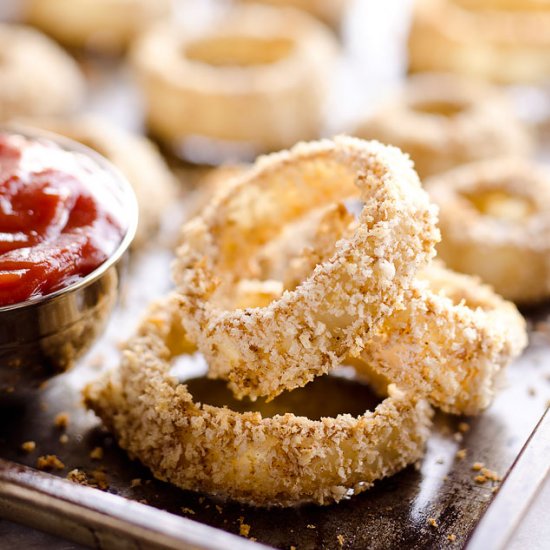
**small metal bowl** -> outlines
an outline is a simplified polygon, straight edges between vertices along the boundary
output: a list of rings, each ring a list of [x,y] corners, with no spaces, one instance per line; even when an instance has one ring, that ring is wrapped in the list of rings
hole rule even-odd
[[[65,150],[87,156],[102,170],[111,176],[114,195],[126,217],[127,230],[121,242],[110,258],[84,278],[51,294],[0,308],[0,402],[17,400],[36,390],[45,380],[72,367],[77,359],[83,354],[103,331],[117,299],[122,269],[125,263],[128,248],[136,232],[138,217],[137,201],[133,190],[128,182],[109,162],[92,150],[76,142],[51,133],[17,126],[0,128],[0,132],[19,134],[31,139],[42,139],[53,142]]]

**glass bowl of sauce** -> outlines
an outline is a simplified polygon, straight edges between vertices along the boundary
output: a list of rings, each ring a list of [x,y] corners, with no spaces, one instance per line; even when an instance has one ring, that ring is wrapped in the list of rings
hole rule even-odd
[[[135,233],[137,222],[137,202],[131,186],[106,160],[86,147],[67,139],[44,132],[18,129],[0,129],[0,401],[7,396],[21,397],[40,386],[47,379],[70,368],[102,332],[117,299],[122,261]]]

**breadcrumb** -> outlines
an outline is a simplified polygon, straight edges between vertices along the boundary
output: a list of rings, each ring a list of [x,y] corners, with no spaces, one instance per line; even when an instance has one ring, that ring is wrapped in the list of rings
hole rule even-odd
[[[70,419],[70,417],[68,413],[64,412],[59,412],[54,419],[54,426],[58,428],[64,429],[68,427]]]
[[[463,433],[465,433],[470,430],[470,426],[468,423],[464,422],[460,422],[458,426],[458,430]]]
[[[460,460],[462,460],[466,457],[467,451],[467,449],[463,448],[465,449],[461,449],[456,452],[456,458]]]
[[[429,517],[427,521],[430,526],[434,528],[438,528],[439,526],[436,519],[432,517]]]
[[[456,535],[454,534],[449,534],[447,537],[447,539],[451,542],[455,542],[456,540]]]
[[[141,478],[136,478],[132,479],[130,484],[131,488],[134,488],[142,485],[142,481]]]
[[[23,443],[22,442],[21,449],[24,451],[28,453],[29,453],[33,452],[36,448],[36,444],[35,441],[30,440],[32,441],[27,441]]]
[[[59,442],[62,444],[64,444],[68,443],[69,439],[68,435],[66,434],[62,434],[59,438]]]
[[[474,471],[480,471],[485,466],[484,463],[480,462],[474,462],[472,465],[471,469]]]
[[[181,511],[185,514],[195,515],[195,511],[187,507],[183,507],[182,506]]]
[[[343,548],[345,540],[343,535],[342,534],[338,534],[336,538],[339,544],[341,548],[342,546]]]
[[[104,452],[102,447],[97,446],[91,451],[89,455],[92,460],[102,460],[104,456]]]
[[[38,469],[43,470],[51,470],[55,469],[58,470],[62,470],[65,468],[65,464],[55,455],[45,455],[38,457],[36,465]]]

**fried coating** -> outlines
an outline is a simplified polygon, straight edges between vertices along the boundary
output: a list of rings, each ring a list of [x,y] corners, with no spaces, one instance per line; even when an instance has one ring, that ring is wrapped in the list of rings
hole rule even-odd
[[[436,228],[436,212],[430,204],[408,159],[397,149],[348,137],[297,145],[292,150],[264,157],[234,185],[184,228],[184,242],[178,251],[174,275],[181,296],[182,320],[189,338],[206,357],[212,376],[226,378],[236,396],[275,396],[285,390],[301,386],[339,365],[347,354],[361,352],[371,332],[400,307],[402,298],[416,272],[431,260],[439,234]],[[312,210],[337,201],[342,195],[359,197],[364,203],[359,217],[360,221],[352,236],[336,243],[334,254],[310,273],[295,289],[288,290],[265,307],[241,308],[235,302],[239,281],[261,278],[257,258],[258,252],[286,226]]]
[[[154,306],[125,351],[120,369],[85,389],[86,402],[116,435],[120,446],[152,470],[155,476],[185,489],[202,491],[256,505],[291,505],[308,502],[327,504],[368,489],[376,480],[394,473],[420,458],[429,432],[431,410],[427,403],[390,386],[389,397],[373,410],[357,417],[346,414],[315,421],[288,413],[265,419],[259,412],[238,413],[229,409],[195,403],[186,386],[178,383],[169,373],[172,358],[179,353],[182,340],[179,299],[174,295]]]

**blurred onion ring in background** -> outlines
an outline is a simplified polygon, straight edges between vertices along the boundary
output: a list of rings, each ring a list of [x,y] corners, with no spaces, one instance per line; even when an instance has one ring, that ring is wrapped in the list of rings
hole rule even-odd
[[[348,353],[359,353],[370,336],[401,304],[404,293],[418,270],[426,266],[432,257],[439,234],[436,228],[436,212],[422,188],[409,160],[398,149],[349,137],[339,137],[332,140],[299,144],[291,150],[264,157],[223,195],[219,195],[200,215],[185,226],[175,266],[175,279],[182,298],[183,322],[190,339],[206,357],[212,377],[228,378],[230,388],[239,398],[244,395],[273,397],[285,390],[299,387],[339,365]],[[336,243],[332,256],[318,266],[294,289],[284,293],[265,307],[242,309],[235,301],[240,283],[262,283],[257,257],[263,247],[281,233],[286,226],[312,211],[352,195],[364,202],[356,229],[351,236]]]
[[[350,0],[239,0],[242,2],[250,2],[267,4],[280,7],[291,6],[309,12],[310,14],[323,21],[334,29],[338,29],[342,22],[347,8],[350,4]]]
[[[264,418],[259,412],[238,413],[230,409],[195,403],[186,386],[178,383],[170,373],[172,359],[181,352],[177,344],[182,340],[179,298],[174,295],[154,306],[135,337],[128,344],[120,369],[85,389],[86,402],[116,435],[120,446],[149,467],[157,478],[168,481],[182,488],[205,492],[256,505],[290,505],[308,502],[327,504],[368,489],[375,480],[391,475],[420,458],[429,432],[431,409],[427,403],[390,386],[389,396],[373,410],[357,417],[345,414],[316,421],[289,413]]]
[[[69,47],[86,48],[107,53],[118,53],[127,46],[137,35],[154,22],[170,15],[172,0],[25,0],[25,15],[28,23],[38,27],[61,43]]]
[[[501,158],[462,166],[426,181],[426,187],[432,198],[440,208],[440,226],[442,233],[442,241],[437,249],[440,257],[452,268],[465,273],[476,274],[485,282],[492,285],[503,297],[519,303],[537,302],[550,296],[550,171],[546,168],[525,160],[509,158]]]
[[[15,116],[46,116],[66,114],[75,111],[83,101],[85,89],[84,79],[75,61],[54,42],[40,32],[25,26],[0,23],[0,120],[5,121]]]
[[[132,58],[145,96],[149,128],[155,136],[176,149],[184,148],[186,140],[199,138],[245,147],[250,155],[288,147],[300,140],[317,138],[321,132],[325,99],[339,47],[332,32],[324,25],[307,14],[290,8],[280,9],[257,5],[232,8],[223,18],[212,22],[206,29],[193,27],[190,23],[179,26],[163,24],[152,29],[139,40],[133,51]]]
[[[493,80],[504,83],[539,82],[550,76],[550,3],[525,0],[492,1],[462,0],[416,0],[409,43],[410,70],[415,71],[451,71]]]
[[[454,75],[430,73],[412,76],[397,95],[356,127],[353,134],[366,139],[375,139],[397,146],[410,155],[421,178],[441,172],[463,163],[497,156],[516,155],[527,155],[532,148],[531,137],[516,117],[505,95],[496,88],[478,81]]]

